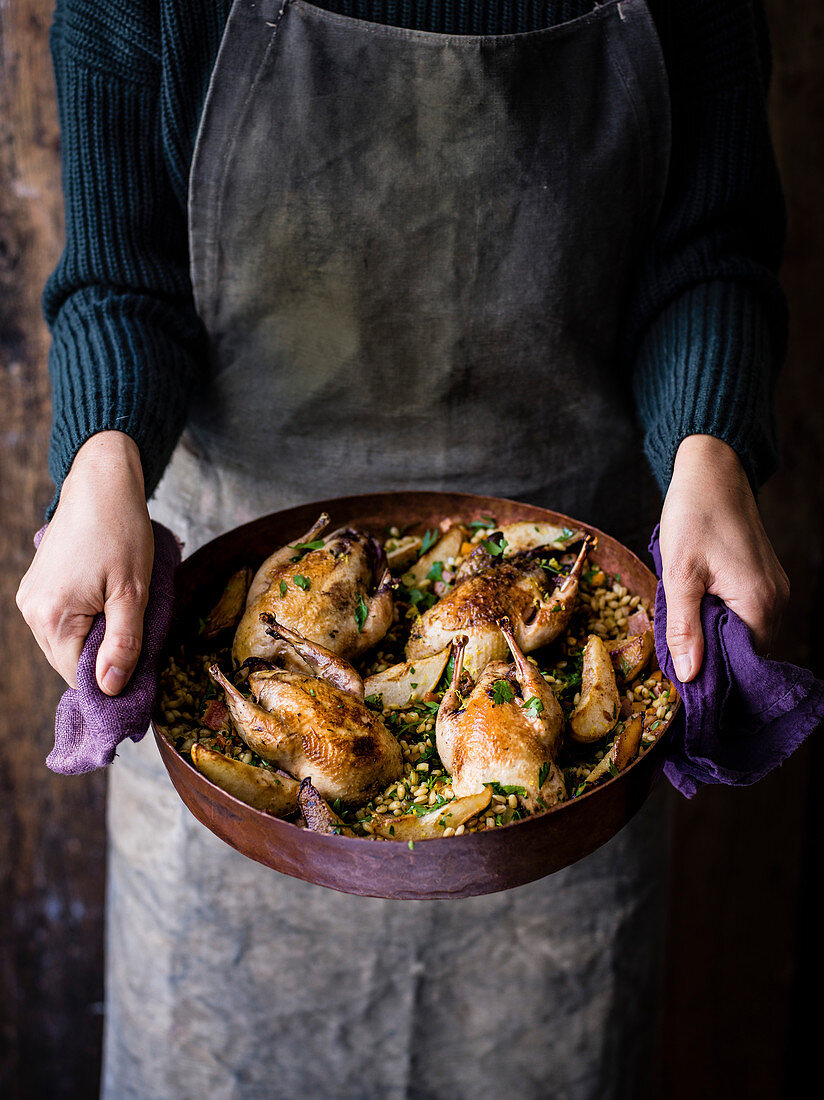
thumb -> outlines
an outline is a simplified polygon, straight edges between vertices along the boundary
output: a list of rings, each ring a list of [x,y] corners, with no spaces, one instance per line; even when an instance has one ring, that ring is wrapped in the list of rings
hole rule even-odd
[[[104,638],[99,651],[96,664],[96,676],[98,684],[105,694],[116,695],[123,689],[131,676],[137,663],[141,650],[143,631],[143,619],[148,593],[142,586],[133,586],[128,590],[111,597],[105,602],[104,611],[106,621]]]
[[[681,573],[665,576],[664,581],[667,609],[667,645],[671,654],[677,678],[683,683],[692,680],[700,669],[704,653],[704,641],[700,615],[700,606],[706,587],[699,573],[694,567]]]

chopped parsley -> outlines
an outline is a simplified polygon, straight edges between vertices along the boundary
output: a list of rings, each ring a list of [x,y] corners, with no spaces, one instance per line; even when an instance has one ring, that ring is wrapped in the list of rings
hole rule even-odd
[[[433,530],[427,530],[424,535],[422,541],[420,554],[423,555],[438,541],[439,533],[437,528]]]
[[[355,610],[355,616],[358,628],[358,633],[362,632],[364,626],[368,615],[368,607],[362,595],[359,595]]]
[[[548,776],[551,766],[549,762],[544,762],[539,769],[538,784],[539,788],[542,787]]]
[[[292,562],[300,561],[307,552],[324,548],[324,541],[320,539],[304,543],[299,542],[293,545],[290,544],[290,548],[299,551],[296,555],[291,558]]]
[[[303,591],[308,591],[311,586],[311,581],[309,577],[300,574],[296,574],[293,579],[295,584]]]
[[[494,704],[503,704],[511,701],[514,697],[514,693],[508,680],[500,679],[493,682],[493,700]]]
[[[437,602],[437,596],[433,593],[427,593],[418,588],[401,588],[401,597],[405,599],[414,608],[419,612],[425,611]]]
[[[480,520],[473,521],[468,526],[472,529],[476,530],[483,529],[492,529],[496,526],[495,521],[491,516],[482,516]]]
[[[570,539],[574,536],[575,532],[567,527],[563,527],[561,531],[561,538],[566,540]]]
[[[408,847],[410,851],[414,851],[414,841],[410,839],[408,843]]]
[[[490,554],[494,557],[501,557],[509,544],[501,532],[497,532],[487,539],[481,540],[480,544]]]
[[[497,782],[492,783],[493,793],[498,794],[514,794],[523,797],[527,797],[527,792],[524,787],[516,785],[504,785]]]
[[[619,771],[611,757],[610,757],[607,764],[608,770],[611,776],[617,776],[619,773]]]
[[[282,579],[279,586],[280,594],[281,596],[285,596],[288,590],[288,586],[286,580]]]
[[[443,582],[443,561],[435,561],[432,565],[427,575],[427,579],[438,582]]]
[[[381,710],[383,705],[382,698],[382,694],[373,694],[365,697],[364,701],[366,705]]]
[[[525,711],[531,711],[536,716],[542,712],[544,708],[543,704],[538,697],[532,696],[524,702],[522,709]]]

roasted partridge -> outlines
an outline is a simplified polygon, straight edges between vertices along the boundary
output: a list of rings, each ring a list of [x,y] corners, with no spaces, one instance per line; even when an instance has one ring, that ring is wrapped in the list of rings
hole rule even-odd
[[[516,641],[509,620],[501,619],[500,632],[511,652],[514,664],[498,661],[489,662],[464,698],[460,692],[466,638],[461,637],[452,642],[455,655],[452,683],[441,701],[436,723],[437,748],[445,767],[452,777],[453,791],[460,797],[478,792],[493,781],[521,788],[520,800],[527,809],[548,808],[566,796],[563,777],[555,762],[560,748],[564,724],[563,713],[551,689],[535,666],[529,663]]]
[[[549,643],[564,631],[569,621],[577,598],[579,580],[592,539],[585,535],[577,558],[568,574],[552,573],[544,567],[547,550],[531,549],[498,561],[456,583],[454,589],[421,615],[412,628],[406,648],[407,659],[413,661],[439,652],[459,635],[468,637],[463,660],[473,676],[479,675],[489,661],[503,659],[507,653],[507,644],[497,623],[503,618],[509,618],[518,647],[528,652]]]
[[[265,626],[277,640],[293,648],[317,675],[307,675],[269,666],[259,659],[250,661],[249,685],[254,698],[246,699],[215,665],[209,670],[214,681],[223,689],[231,718],[241,738],[257,755],[301,780],[309,777],[317,791],[327,800],[341,799],[344,803],[362,803],[404,771],[400,745],[378,716],[362,704],[363,686],[358,673],[340,657],[270,620]]]
[[[382,638],[392,623],[393,611],[392,581],[381,544],[369,535],[351,528],[340,528],[324,538],[319,537],[330,519],[323,514],[302,539],[275,552],[263,563],[252,581],[247,598],[245,611],[236,631],[232,656],[238,665],[252,655],[269,660],[284,656],[297,670],[308,671],[306,667],[283,642],[268,635],[260,614],[273,615],[283,625],[336,654],[349,658],[357,657]]]

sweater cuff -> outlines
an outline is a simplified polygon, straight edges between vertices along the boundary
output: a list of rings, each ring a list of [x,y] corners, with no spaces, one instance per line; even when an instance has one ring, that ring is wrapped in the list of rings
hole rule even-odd
[[[755,492],[776,470],[778,463],[778,446],[773,404],[775,378],[784,347],[775,348],[776,325],[751,284],[720,280],[696,285],[665,307],[647,332],[636,358],[633,383],[639,417],[643,428],[646,455],[663,493],[667,491],[680,441],[692,434],[712,435],[731,445],[740,459]],[[782,316],[779,332],[784,330],[786,322]]]
[[[187,404],[196,368],[194,356],[180,343],[181,313],[168,303],[144,295],[92,287],[76,292],[64,302],[53,326],[49,364],[53,393],[53,417],[49,469],[58,490],[46,516],[50,519],[59,498],[60,489],[77,451],[88,438],[105,430],[121,430],[136,441],[141,455],[147,498],[153,493],[185,424]],[[196,338],[196,321],[192,321],[190,337]]]

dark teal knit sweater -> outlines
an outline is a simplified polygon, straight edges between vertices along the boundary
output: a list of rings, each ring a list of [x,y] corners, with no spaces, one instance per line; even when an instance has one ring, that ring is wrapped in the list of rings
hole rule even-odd
[[[207,84],[231,2],[223,0],[58,0],[51,40],[60,112],[67,247],[44,292],[44,309],[52,334],[53,428],[50,469],[58,490],[80,445],[95,432],[116,428],[133,436],[141,450],[148,493],[153,491],[184,425],[189,399],[205,361],[203,330],[194,308],[188,270],[186,205],[188,171]],[[768,75],[768,50],[760,0],[648,0],[662,43],[671,89],[674,141],[667,195],[654,240],[638,273],[627,316],[621,368],[631,375],[648,456],[661,487],[666,488],[679,442],[688,434],[707,433],[725,440],[737,451],[754,486],[764,481],[777,464],[772,407],[774,376],[786,342],[784,303],[775,275],[783,242],[783,206],[768,133],[764,99]],[[452,33],[507,33],[557,24],[591,10],[594,0],[326,0],[321,6],[362,18]]]

